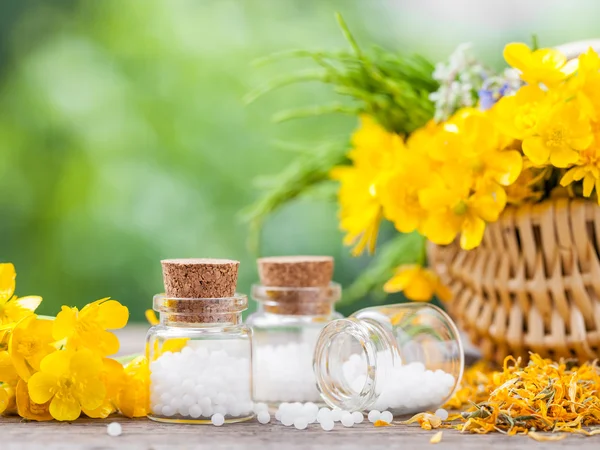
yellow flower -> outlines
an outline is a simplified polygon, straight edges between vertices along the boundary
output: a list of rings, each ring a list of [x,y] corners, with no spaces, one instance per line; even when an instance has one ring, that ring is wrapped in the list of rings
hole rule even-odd
[[[9,324],[17,322],[23,318],[33,313],[42,301],[42,297],[32,296],[18,298],[14,296],[16,281],[16,273],[13,263],[2,263],[0,266],[0,324]]]
[[[361,254],[367,247],[371,253],[375,247],[380,223],[382,216],[382,209],[378,195],[378,183],[382,176],[384,171],[390,168],[395,152],[403,146],[402,138],[396,134],[388,132],[371,118],[365,116],[361,118],[361,126],[354,134],[352,140],[353,147],[348,156],[354,163],[350,166],[338,166],[332,170],[330,176],[341,183],[339,194],[340,212],[340,226],[346,233],[344,245],[354,245],[353,254]]]
[[[116,353],[119,349],[119,342],[117,336],[105,330],[111,330],[123,328],[126,324],[129,316],[128,309],[117,301],[106,298],[89,304],[80,311],[75,307],[71,308],[64,305],[54,321],[52,333],[54,338],[58,341],[66,339],[68,349],[76,349],[83,347],[93,350],[102,356],[106,356]]]
[[[494,106],[490,111],[491,116],[496,126],[503,132],[514,139],[522,140],[527,137],[535,133],[536,126],[539,120],[558,99],[554,96],[534,85],[525,85],[519,89],[515,95],[502,97]]]
[[[24,419],[38,421],[48,421],[54,419],[50,413],[50,401],[39,404],[31,400],[31,398],[29,394],[28,385],[24,380],[19,380],[17,384],[15,393],[17,410],[18,414]]]
[[[419,203],[418,192],[427,185],[427,181],[423,174],[431,171],[430,159],[416,148],[403,149],[394,168],[386,175],[382,177],[378,191],[384,214],[387,219],[393,222],[397,230],[403,233],[408,233],[418,229],[425,218],[427,213]]]
[[[13,364],[11,356],[8,351],[0,351],[0,382],[5,383],[12,384],[16,384],[18,379],[18,375]]]
[[[544,182],[551,173],[548,167],[541,169],[530,167],[526,167],[513,185],[506,187],[507,203],[515,205],[520,205],[526,202],[538,202],[544,194]]]
[[[7,415],[15,412],[16,404],[15,387],[14,385],[3,383],[5,384],[0,385],[0,415]]]
[[[587,148],[593,140],[592,130],[589,121],[583,114],[578,102],[574,100],[569,102],[558,104],[550,109],[544,116],[540,117],[536,125],[534,134],[525,138],[522,143],[523,151],[528,158],[536,165],[542,165],[550,162],[554,167],[563,168],[574,163],[579,159],[579,152]]]
[[[149,406],[149,369],[146,357],[140,356],[128,363],[125,367],[125,381],[123,387],[117,397],[117,406],[121,413],[126,416],[131,418],[136,417],[144,417],[148,414]]]
[[[595,188],[598,203],[600,206],[600,197],[598,194],[600,191],[600,146],[600,134],[596,140],[594,145],[581,153],[581,158],[577,165],[566,172],[560,181],[561,186],[565,187],[575,182],[583,180],[583,197],[590,197]]]
[[[109,358],[103,358],[102,362],[103,364],[100,377],[106,389],[106,393],[103,403],[97,408],[89,410],[91,409],[82,408],[83,412],[89,417],[94,418],[106,418],[117,410],[116,404],[117,396],[123,387],[125,379],[125,374],[122,365],[116,360]]]
[[[23,380],[28,381],[32,374],[39,370],[41,360],[47,355],[56,350],[53,344],[52,330],[53,322],[49,320],[38,319],[36,315],[31,315],[18,322],[11,334],[9,342],[9,350],[11,358],[17,373]]]
[[[423,205],[430,213],[423,225],[421,233],[434,243],[444,245],[451,243],[459,232],[461,233],[460,244],[462,249],[469,250],[478,246],[481,242],[485,230],[486,222],[495,222],[506,205],[506,194],[502,186],[490,184],[473,193],[460,186],[451,186],[439,181],[420,193],[420,200]]]
[[[520,71],[522,79],[528,83],[534,84],[541,83],[549,87],[553,86],[561,82],[571,75],[577,70],[578,64],[577,60],[567,61],[566,56],[556,49],[540,49],[532,51],[526,44],[520,43],[510,43],[505,46],[503,54],[505,59],[509,65]]]
[[[42,360],[40,370],[31,377],[28,383],[28,389],[31,399],[38,404],[43,404],[50,401],[49,411],[53,418],[62,421],[72,421],[79,417],[83,409],[92,411],[101,406],[105,398],[106,389],[101,379],[101,373],[103,368],[102,359],[89,349],[81,349],[76,351],[57,351],[47,356]]]
[[[384,286],[384,290],[389,293],[399,292],[402,291],[407,298],[414,301],[428,301],[432,298],[434,294],[440,299],[444,301],[449,301],[452,297],[450,290],[443,284],[436,273],[419,265],[404,265],[397,268],[395,274]]]

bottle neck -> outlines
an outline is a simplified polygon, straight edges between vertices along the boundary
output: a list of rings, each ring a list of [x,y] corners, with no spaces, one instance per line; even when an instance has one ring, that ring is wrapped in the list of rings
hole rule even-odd
[[[330,317],[334,312],[334,305],[341,295],[341,288],[339,284],[335,283],[331,283],[327,286],[317,287],[275,287],[259,285],[252,286],[252,297],[259,304],[258,310],[269,314],[299,316],[313,316]]]
[[[320,392],[327,403],[345,410],[365,410],[374,404],[380,394],[386,375],[400,359],[396,341],[380,323],[367,319],[348,318],[337,320],[327,325],[323,330],[316,345],[314,361],[314,370]]]
[[[243,321],[241,312],[225,313],[213,314],[215,313],[189,313],[167,312],[161,312],[159,316],[160,324],[165,326],[176,327],[198,327],[213,326],[238,325],[242,323]]]

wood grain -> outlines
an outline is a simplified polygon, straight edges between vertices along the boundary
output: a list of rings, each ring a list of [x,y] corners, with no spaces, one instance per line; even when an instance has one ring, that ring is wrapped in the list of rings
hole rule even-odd
[[[443,441],[434,447],[428,441],[435,432],[422,430],[418,427],[400,425],[376,429],[371,423],[364,423],[351,428],[345,428],[338,424],[332,432],[323,432],[318,425],[310,425],[308,429],[301,431],[278,424],[259,425],[256,421],[217,427],[206,425],[184,425],[162,424],[143,419],[132,419],[116,416],[106,420],[80,419],[72,423],[47,422],[41,423],[23,421],[19,418],[0,418],[0,450],[43,449],[47,450],[78,449],[91,450],[113,448],[137,450],[207,449],[215,450],[250,449],[268,450],[325,448],[329,449],[366,450],[377,448],[416,450],[423,449],[456,449],[475,450],[491,448],[517,450],[540,449],[550,445],[554,450],[576,446],[581,450],[597,450],[600,444],[600,436],[588,437],[570,436],[560,442],[538,443],[525,436],[508,437],[499,433],[482,436],[462,434],[454,430],[444,430]],[[118,333],[122,343],[121,354],[139,353],[143,349],[146,326],[131,326]],[[106,425],[114,421],[122,423],[123,433],[120,437],[109,437],[106,432]]]

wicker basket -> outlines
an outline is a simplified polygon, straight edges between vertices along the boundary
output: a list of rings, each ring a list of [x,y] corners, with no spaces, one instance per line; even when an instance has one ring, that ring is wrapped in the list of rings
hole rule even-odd
[[[448,311],[487,358],[500,363],[507,354],[526,357],[530,351],[555,359],[562,357],[576,357],[582,360],[594,359],[600,356],[600,207],[593,201],[562,198],[522,206],[506,208],[498,222],[488,225],[481,245],[472,251],[461,250],[457,243],[442,247],[433,245],[429,246],[429,259],[432,266],[453,291],[454,299],[447,304]]]

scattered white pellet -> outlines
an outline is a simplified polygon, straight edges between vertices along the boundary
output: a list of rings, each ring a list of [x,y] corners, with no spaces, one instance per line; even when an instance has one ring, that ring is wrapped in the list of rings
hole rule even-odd
[[[212,424],[216,426],[221,426],[223,425],[225,420],[223,415],[219,413],[216,413],[212,415],[211,420]]]
[[[377,410],[371,410],[368,414],[368,419],[371,423],[375,423],[376,421],[380,420],[381,412]]]
[[[285,426],[292,426],[294,422],[295,418],[296,417],[292,414],[288,412],[284,412],[286,413],[282,413],[281,423]]]
[[[107,434],[110,436],[114,437],[118,436],[122,434],[122,428],[121,424],[116,422],[111,422],[107,427]]]
[[[331,413],[331,417],[334,422],[339,422],[341,419],[342,414],[342,410],[337,408],[334,408]]]
[[[271,418],[271,417],[268,411],[260,411],[257,416],[257,420],[262,424],[266,424],[270,422]]]
[[[343,411],[342,415],[341,416],[341,422],[343,426],[348,427],[352,427],[354,424],[354,419],[351,413],[347,411]]]
[[[333,430],[334,426],[335,426],[334,421],[329,418],[330,419],[325,419],[320,422],[321,428],[325,431],[329,431]]]
[[[331,420],[333,421],[332,417],[332,413],[330,409],[324,407],[319,410],[319,411],[317,415],[317,420],[320,424],[323,420]]]
[[[308,424],[308,420],[304,417],[300,416],[301,417],[296,417],[293,423],[294,423],[295,428],[299,430],[303,430],[307,428]]]
[[[389,424],[392,423],[393,419],[393,416],[391,412],[389,411],[383,411],[380,416],[380,420],[385,422]]]
[[[363,414],[359,411],[355,411],[352,413],[352,417],[353,419],[355,424],[359,424],[363,422],[364,418]]]
[[[442,420],[447,420],[449,416],[449,415],[448,411],[442,408],[435,410],[435,416],[436,416]]]

